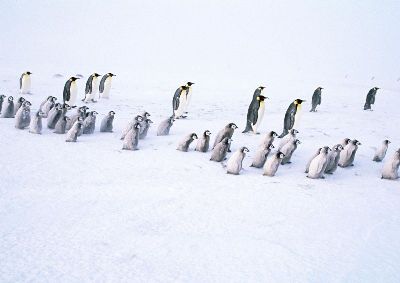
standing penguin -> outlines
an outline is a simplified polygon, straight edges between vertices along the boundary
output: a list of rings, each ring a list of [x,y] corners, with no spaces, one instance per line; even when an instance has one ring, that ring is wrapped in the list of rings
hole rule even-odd
[[[322,87],[318,87],[314,92],[312,98],[312,107],[310,111],[311,112],[316,112],[316,107],[321,104],[321,90],[323,89]]]
[[[95,130],[96,117],[98,113],[99,112],[93,111],[91,111],[88,116],[88,117],[85,118],[83,122],[83,134],[93,134]]]
[[[357,139],[353,140],[345,146],[343,150],[341,151],[338,166],[345,168],[343,167],[353,166],[355,155],[359,145],[361,145],[361,144]]]
[[[30,125],[31,118],[30,115],[30,105],[31,105],[29,101],[25,101],[18,111],[17,112],[15,116],[15,128],[20,129],[24,129]]]
[[[140,137],[145,130],[146,132],[146,133],[143,138],[147,135],[148,127],[147,129],[144,127],[149,126],[151,125],[145,121],[152,115],[146,111],[144,111],[141,115],[142,119],[143,118],[141,122],[140,123],[140,129],[139,138],[141,139]]]
[[[96,102],[94,98],[98,90],[98,77],[101,76],[97,73],[92,73],[94,74],[90,75],[86,83],[85,92],[85,97],[81,100],[86,103],[90,101],[92,102]]]
[[[388,148],[388,145],[391,143],[388,139],[384,140],[380,149],[377,149],[373,158],[373,161],[380,162],[384,159]]]
[[[143,121],[143,117],[140,115],[136,115],[134,119],[128,123],[128,124],[122,133],[121,138],[119,139],[123,140],[128,132],[129,132],[136,123],[139,123],[139,126],[142,121]],[[140,131],[140,128],[139,129]]]
[[[291,129],[287,135],[282,138],[278,147],[278,151],[279,150],[286,144],[295,140],[296,140],[296,137],[299,132],[295,129]]]
[[[132,127],[131,129],[126,135],[123,141],[123,150],[138,150],[139,135],[140,127],[140,123],[138,122],[136,122]]]
[[[250,167],[261,168],[263,167],[266,161],[269,154],[274,147],[271,143],[270,145],[264,148],[259,148],[254,157],[252,163]]]
[[[227,172],[228,174],[239,175],[240,172],[242,168],[242,163],[244,158],[249,150],[247,147],[242,147],[234,153],[229,159],[227,162]]]
[[[77,85],[76,80],[80,79],[77,77],[70,77],[65,84],[63,92],[63,99],[64,103],[66,103],[72,106],[75,106],[77,95]]]
[[[376,87],[373,87],[375,88],[370,89],[366,97],[366,101],[364,106],[364,110],[372,110],[371,107],[372,103],[373,105],[375,101],[375,97],[378,89],[380,88]]]
[[[67,124],[70,120],[70,118],[66,116],[62,116],[57,122],[55,126],[55,128],[54,133],[61,134],[65,134],[66,130],[66,126]]]
[[[66,142],[76,142],[77,140],[78,135],[81,130],[83,123],[82,124],[83,120],[80,116],[75,122],[71,128],[67,133],[66,136]]]
[[[113,111],[109,111],[109,112],[102,120],[100,128],[100,132],[113,132],[113,122],[115,114],[115,112]]]
[[[266,134],[260,145],[260,148],[264,148],[263,149],[267,148],[273,143],[275,138],[278,136],[276,132],[274,131],[270,131],[270,132]]]
[[[219,131],[215,139],[214,143],[213,148],[225,138],[227,137],[227,138],[231,139],[233,135],[234,131],[234,130],[238,128],[236,124],[234,123],[228,123],[223,129]],[[230,148],[228,146],[228,152],[230,152]]]
[[[380,178],[385,179],[394,180],[399,178],[398,169],[399,171],[400,161],[400,149],[398,149],[391,158],[386,161],[383,168],[382,173],[382,177]]]
[[[99,85],[99,96],[102,98],[109,99],[110,91],[111,87],[112,79],[116,75],[112,73],[106,73],[102,78]]]
[[[289,131],[291,129],[297,125],[301,108],[302,103],[306,101],[301,99],[295,99],[289,106],[286,112],[284,120],[284,128],[282,133],[279,137],[281,138],[285,136]]]
[[[38,110],[33,118],[31,119],[29,127],[29,132],[32,133],[37,134],[41,134],[42,128],[42,118],[44,115],[44,113],[40,110]]]
[[[173,116],[172,116],[167,119],[161,122],[159,126],[158,127],[157,132],[157,136],[164,136],[169,135],[170,129],[172,126],[175,120]]]
[[[281,150],[280,151],[285,155],[281,163],[282,165],[291,163],[290,158],[291,160],[292,155],[297,148],[298,144],[302,144],[301,143],[297,138],[296,140],[289,142],[283,146]]]
[[[323,149],[322,148],[318,148],[316,152],[313,155],[308,162],[306,166],[305,173],[308,173],[309,172],[309,168],[311,163],[314,159],[316,157],[321,153],[319,152]]]
[[[146,118],[144,122],[143,127],[140,128],[139,140],[140,139],[144,139],[147,135],[148,131],[150,127],[153,122],[151,119],[147,118]]]
[[[47,119],[47,127],[50,129],[54,129],[56,124],[57,123],[59,119],[62,115],[63,106],[61,104],[57,104],[50,112]]]
[[[223,161],[226,157],[226,155],[230,146],[231,141],[233,141],[230,138],[226,137],[214,147],[212,153],[210,160],[213,161],[219,162]]]
[[[262,174],[265,176],[269,176],[271,177],[275,176],[276,173],[282,160],[285,156],[282,152],[279,151],[271,157],[267,159],[263,168],[264,173]]]
[[[82,122],[86,117],[86,113],[89,108],[87,106],[83,106],[78,108],[77,107],[77,112],[74,114],[70,116],[70,120],[68,121],[67,122],[66,126],[66,130],[69,130],[75,122],[80,117],[82,118]],[[49,115],[50,117],[50,114]]]
[[[333,146],[332,151],[329,152],[328,157],[328,161],[327,165],[325,169],[325,173],[328,174],[333,174],[336,170],[337,169],[340,156],[340,152],[343,150],[343,146],[341,144],[337,144]]]
[[[189,151],[188,150],[190,145],[193,141],[194,140],[198,138],[196,134],[197,133],[191,133],[183,139],[180,143],[177,148],[177,150],[185,152]]]
[[[321,147],[320,153],[314,158],[310,164],[309,171],[307,175],[308,178],[317,179],[321,178],[323,179],[325,178],[323,174],[324,174],[328,161],[328,154],[330,150],[330,148],[326,146],[322,148]]]
[[[14,106],[13,97],[11,96],[9,96],[5,105],[3,105],[2,112],[0,117],[3,118],[14,118]]]
[[[189,113],[187,111],[189,105],[191,101],[192,93],[192,85],[195,83],[191,82],[187,82],[185,86],[187,87],[186,94],[186,102],[184,106],[184,112],[185,114]]]
[[[22,74],[20,78],[20,93],[23,94],[29,94],[31,89],[31,72],[27,71]]]
[[[203,152],[207,152],[209,148],[210,137],[211,133],[209,130],[206,130],[201,137],[202,138],[199,138],[196,146],[195,151]]]
[[[181,86],[175,91],[172,102],[173,110],[173,115],[175,119],[184,118],[186,118],[186,116],[183,116],[186,103],[186,92],[188,89],[188,87],[186,86]]]
[[[4,95],[0,95],[0,114],[1,114],[3,103],[6,96]]]
[[[248,108],[246,122],[246,127],[243,133],[249,132],[250,131],[254,131],[252,125],[256,124],[259,118],[258,119],[259,110],[262,110],[260,111],[262,115],[263,116],[265,108],[264,102],[265,96],[260,95],[265,88],[266,87],[260,86],[254,92],[252,100]],[[261,102],[260,97],[260,96],[264,97],[264,98]],[[261,118],[260,122],[262,120],[262,116]]]
[[[40,109],[44,114],[44,116],[42,117],[47,118],[49,113],[49,112],[55,105],[57,98],[52,96],[49,96],[48,98],[43,104],[40,108]]]
[[[15,104],[14,102],[14,114],[15,116],[17,112],[24,102],[26,101],[25,98],[21,97],[20,96]]]
[[[343,148],[352,141],[350,140],[352,139],[346,138],[344,138],[341,143],[341,144]]]

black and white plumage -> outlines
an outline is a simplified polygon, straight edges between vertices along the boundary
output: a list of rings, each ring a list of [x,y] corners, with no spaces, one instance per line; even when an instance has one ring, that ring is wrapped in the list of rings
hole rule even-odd
[[[110,94],[112,79],[116,75],[112,73],[108,73],[104,75],[100,81],[99,86],[99,95],[100,97],[105,99],[109,99],[110,95]]]
[[[385,158],[388,147],[388,146],[391,142],[387,139],[383,141],[381,147],[376,150],[375,155],[374,153],[373,161],[378,162],[380,162]]]
[[[221,142],[220,142],[213,148],[212,153],[210,160],[213,161],[220,162],[227,158],[226,157],[226,156],[232,140],[228,137],[224,137],[226,138],[223,138]]]
[[[188,87],[186,86],[181,86],[175,91],[172,102],[173,110],[173,115],[175,119],[184,118],[186,118],[187,117],[183,115],[184,113],[186,102],[186,93],[188,89]]]
[[[173,116],[172,116],[167,119],[161,122],[158,127],[157,132],[157,136],[164,136],[169,135],[170,130],[175,120]]]
[[[251,163],[250,167],[261,168],[263,167],[266,161],[269,154],[274,147],[272,143],[269,146],[265,147],[260,147],[255,154],[253,158],[252,165]]]
[[[210,138],[211,132],[208,130],[207,130],[203,132],[202,136],[198,139],[197,144],[195,150],[196,151],[203,152],[207,152],[209,148]]]
[[[196,139],[198,138],[196,133],[192,133],[188,135],[178,144],[177,150],[185,152],[187,152],[189,149],[190,144]]]
[[[42,102],[41,107],[40,105],[40,109],[44,114],[43,118],[47,118],[50,110],[55,106],[57,98],[52,96],[50,96],[45,100],[47,101]]]
[[[31,104],[29,101],[24,101],[20,108],[18,110],[15,116],[15,127],[18,129],[23,129],[27,128],[30,124],[31,120],[30,108]]]
[[[15,103],[14,101],[14,114],[15,116],[17,112],[25,101],[26,101],[25,98],[21,97],[19,97]]]
[[[256,133],[257,131],[258,126],[262,120],[264,114],[265,108],[265,103],[264,101],[266,97],[262,95],[261,94],[265,87],[261,86],[254,91],[254,92],[252,100],[248,108],[246,120],[246,126],[244,131],[242,132],[244,133],[252,131]]]
[[[77,77],[72,77],[66,81],[63,92],[63,99],[64,103],[69,104],[67,105],[75,106],[76,102],[77,94],[77,85],[76,80],[80,79]]]
[[[371,105],[375,103],[375,97],[378,89],[380,89],[377,87],[373,87],[375,88],[370,89],[366,97],[366,101],[364,105],[364,110],[372,110],[371,107]]]
[[[192,85],[194,85],[194,83],[192,82],[187,82],[185,86],[187,87],[186,94],[186,100],[183,111],[185,111],[182,113],[187,114],[188,112],[188,108],[191,101],[192,95]]]
[[[95,97],[98,91],[99,87],[98,78],[100,75],[97,73],[92,73],[87,80],[85,90],[85,97],[81,100],[86,103],[89,102],[96,102],[95,99]]]
[[[361,144],[358,140],[354,139],[346,145],[342,151],[341,151],[338,165],[341,167],[344,167],[353,166],[353,164],[358,147]]]
[[[289,106],[285,114],[284,121],[284,128],[282,133],[279,137],[281,138],[285,136],[292,128],[295,128],[299,120],[299,115],[301,111],[301,106],[304,101],[305,103],[305,100],[299,99],[295,99]]]
[[[31,77],[32,73],[28,71],[26,72],[24,72],[20,77],[19,83],[20,93],[23,94],[29,94],[31,90]]]
[[[243,165],[243,160],[245,157],[247,152],[249,152],[249,149],[246,147],[242,147],[236,151],[229,159],[227,162],[227,172],[228,174],[239,175],[239,174],[242,169]]]
[[[138,122],[136,122],[128,132],[125,136],[125,137],[123,141],[123,145],[122,149],[125,150],[138,150],[139,136],[140,127],[140,123]]]
[[[321,104],[321,99],[322,87],[318,87],[314,92],[312,98],[312,107],[310,111],[311,112],[317,112],[316,107]]]
[[[47,127],[50,129],[54,129],[56,124],[58,121],[60,119],[65,116],[68,110],[72,108],[67,104],[63,103],[65,104],[59,104],[55,107],[55,111],[52,111],[53,109],[50,111],[47,120]]]
[[[113,111],[109,111],[109,113],[102,119],[100,128],[100,132],[113,132],[113,123],[115,115],[115,112]]]
[[[399,174],[398,172],[400,164],[400,149],[398,149],[394,154],[392,157],[388,158],[388,159],[385,163],[382,170],[382,174],[381,179],[395,180],[399,178]]]

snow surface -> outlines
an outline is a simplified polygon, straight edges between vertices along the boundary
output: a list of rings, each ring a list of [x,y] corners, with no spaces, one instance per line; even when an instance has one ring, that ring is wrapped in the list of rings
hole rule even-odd
[[[3,31],[0,49],[0,93],[17,96],[19,74],[27,70],[32,71],[32,95],[25,95],[32,103],[32,114],[47,95],[61,97],[65,79],[79,72],[86,77],[78,82],[79,96],[83,97],[85,80],[90,73],[115,72],[110,99],[87,105],[98,112],[96,133],[79,137],[77,143],[66,143],[65,138],[44,127],[42,136],[15,129],[13,119],[0,119],[0,282],[400,282],[400,181],[380,180],[381,163],[372,162],[374,150],[386,138],[392,141],[386,156],[392,155],[400,146],[397,121],[400,121],[399,102],[399,38],[390,26],[400,21],[398,3],[389,2],[383,7],[368,0],[364,5],[339,1],[293,3],[221,1],[217,3],[196,1],[109,3],[104,8],[94,2],[50,2],[4,1],[0,8],[8,11],[1,20],[9,27]],[[282,131],[284,113],[294,97],[306,99],[298,136],[302,142],[292,157],[292,164],[281,166],[274,178],[262,176],[262,170],[248,167],[262,136],[243,134],[247,108],[255,88],[260,85],[266,85],[265,93],[269,98],[260,132]],[[228,175],[221,164],[209,161],[210,154],[191,151],[186,153],[175,150],[178,144],[190,131],[200,135],[206,128],[212,132],[211,144],[217,132],[231,121],[240,126],[233,136],[232,151],[246,145],[250,150],[244,161],[244,169],[239,176]],[[344,137],[357,138],[362,144],[357,153],[354,167],[342,169],[322,181],[305,178],[304,167],[318,146],[338,144]],[[192,102],[188,119],[175,121],[169,137],[155,136],[158,123],[172,114],[171,99],[176,88],[188,80],[194,81]],[[138,152],[123,151],[119,137],[126,124],[142,110],[149,111],[154,122],[146,139],[140,142]],[[114,133],[99,133],[100,121],[109,110],[115,110]],[[312,92],[318,86],[323,86],[322,104],[316,113],[309,113]],[[380,88],[372,111],[362,111],[367,91],[375,85]],[[324,35],[324,40],[313,42],[314,37]],[[104,29],[105,39],[99,38]]]

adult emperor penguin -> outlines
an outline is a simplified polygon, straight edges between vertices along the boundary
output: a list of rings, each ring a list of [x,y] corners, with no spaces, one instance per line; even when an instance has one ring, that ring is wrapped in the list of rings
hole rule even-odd
[[[85,92],[85,97],[81,100],[86,103],[90,101],[92,102],[96,102],[95,99],[95,97],[98,91],[99,85],[98,81],[98,77],[101,76],[97,73],[92,73],[94,74],[90,75],[86,83]]]
[[[364,110],[372,110],[371,107],[372,103],[373,105],[375,101],[375,97],[378,89],[380,88],[376,87],[373,87],[375,88],[370,89],[366,97],[366,101],[364,106]]]
[[[272,177],[275,176],[276,173],[282,160],[285,156],[282,152],[279,151],[272,156],[273,157],[268,158],[264,165],[263,170],[263,175]]]
[[[358,140],[354,139],[344,147],[345,148],[341,151],[338,165],[341,167],[344,167],[353,166],[354,159],[359,145],[361,145],[361,144]]]
[[[242,147],[234,153],[229,159],[227,162],[227,172],[228,174],[239,175],[240,171],[241,171],[242,167],[243,160],[249,150],[247,147]]]
[[[388,146],[391,142],[387,139],[383,141],[381,147],[378,149],[377,149],[373,158],[373,161],[380,162],[384,159],[388,148]]]
[[[214,147],[212,153],[210,160],[213,161],[220,162],[224,160],[225,159],[232,140],[230,138],[226,137]]]
[[[195,83],[191,82],[187,82],[185,86],[187,87],[186,94],[186,102],[184,106],[184,112],[185,114],[189,113],[187,111],[189,105],[191,101],[192,93],[192,85]]]
[[[80,116],[75,122],[71,128],[67,133],[66,136],[66,142],[76,142],[77,140],[78,135],[81,130],[83,124],[83,120]]]
[[[20,78],[20,93],[23,94],[29,94],[31,90],[31,77],[32,73],[28,71],[22,74]]]
[[[284,120],[284,128],[282,133],[279,137],[281,138],[285,136],[289,131],[290,129],[294,128],[297,124],[299,119],[299,115],[301,111],[301,106],[304,101],[305,103],[305,100],[299,99],[295,99],[289,106],[286,112]]]
[[[29,127],[29,132],[32,133],[37,134],[41,134],[42,128],[42,118],[44,115],[44,113],[40,110],[38,110],[33,118],[31,119]]]
[[[250,167],[261,168],[263,167],[266,161],[269,154],[274,147],[271,143],[269,146],[262,148],[260,147],[257,151],[250,166]]]
[[[343,146],[341,144],[337,144],[335,145],[334,145],[328,155],[328,163],[326,167],[325,172],[327,174],[333,174],[336,170],[337,169],[340,156],[340,152],[343,150]]]
[[[399,178],[398,169],[399,171],[400,161],[400,149],[398,149],[391,158],[386,161],[383,167],[382,173],[382,177],[380,178],[385,179],[394,180]]]
[[[99,88],[99,94],[100,98],[102,98],[109,99],[110,91],[111,87],[112,79],[116,75],[112,73],[108,73],[104,75],[100,81]]]
[[[65,84],[63,92],[63,97],[64,103],[66,103],[71,106],[75,106],[77,95],[77,85],[76,80],[80,79],[76,77],[70,77]]]
[[[139,136],[140,127],[140,123],[138,122],[134,124],[131,129],[126,135],[123,141],[123,150],[138,150]]]
[[[242,132],[245,133],[250,131],[257,132],[253,130],[253,125],[256,125],[258,119],[261,123],[265,108],[264,100],[266,97],[262,95],[261,94],[265,87],[261,86],[254,91],[254,92],[252,100],[248,108],[246,122],[246,126],[244,131]],[[259,120],[259,114],[261,115],[261,116]]]
[[[328,163],[328,156],[330,149],[330,148],[326,146],[322,148],[321,149],[318,155],[318,156],[315,157],[310,164],[310,165],[307,176],[309,178],[316,179],[320,179],[318,178],[325,179],[324,174],[326,167]]]
[[[187,117],[183,115],[184,113],[186,102],[186,93],[188,89],[189,88],[185,85],[186,86],[181,86],[175,91],[172,102],[173,110],[174,119],[185,118]]]
[[[93,134],[95,130],[96,117],[98,113],[99,112],[93,111],[91,111],[88,116],[84,119],[83,124],[83,134]]]
[[[185,152],[187,152],[189,149],[190,144],[196,139],[198,138],[196,133],[192,133],[188,135],[178,144],[177,150]]]
[[[259,147],[264,149],[269,147],[273,143],[275,139],[278,135],[275,131],[270,131],[270,132],[266,134]]]
[[[316,112],[316,107],[321,104],[321,90],[323,89],[322,87],[318,87],[314,92],[312,98],[312,107],[310,111],[311,112]]]
[[[203,152],[207,152],[209,148],[210,137],[211,133],[209,130],[206,130],[198,140],[195,150],[196,151]]]
[[[173,116],[170,117],[160,123],[157,130],[157,136],[164,136],[169,135],[170,129],[172,126],[175,120]]]
[[[109,111],[109,112],[102,120],[100,128],[100,132],[113,132],[113,122],[115,114],[115,112],[113,111]]]
[[[11,96],[9,96],[5,104],[2,108],[2,112],[0,117],[3,118],[14,118],[14,106],[13,97]]]
[[[230,139],[232,138],[234,131],[234,130],[238,128],[236,124],[234,123],[228,123],[223,129],[219,131],[215,139],[214,143],[213,148],[219,143],[226,137],[227,137]],[[228,147],[228,152],[230,152],[230,147]]]
[[[280,151],[285,155],[281,163],[282,165],[291,163],[291,159],[292,155],[297,148],[298,144],[302,144],[301,143],[298,139],[295,140],[290,142],[284,145]]]

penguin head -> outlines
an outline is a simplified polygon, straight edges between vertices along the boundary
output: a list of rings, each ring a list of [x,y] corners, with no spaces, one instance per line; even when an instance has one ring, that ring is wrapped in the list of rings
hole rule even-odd
[[[328,146],[324,146],[322,149],[323,153],[327,154],[330,150],[331,152],[331,150]]]
[[[136,121],[138,122],[142,122],[143,121],[143,117],[141,115],[137,115],[135,118]]]
[[[140,123],[136,122],[138,123],[135,123],[133,127],[136,129],[139,129],[140,127]]]
[[[384,139],[384,144],[390,144],[391,142],[390,141],[386,139],[385,141]]]
[[[249,149],[246,147],[242,147],[241,150],[241,152],[245,153],[249,152]]]
[[[97,73],[94,73],[93,75],[94,77],[98,77],[101,76]]]
[[[152,120],[148,119],[146,119],[146,123],[148,124],[152,124],[154,122]]]
[[[301,103],[306,101],[307,100],[297,99],[294,101],[294,104],[298,105],[303,104]]]
[[[0,99],[2,100],[7,96],[4,95],[0,95]]]
[[[294,144],[298,144],[296,145],[301,144],[300,140],[296,139],[294,142]]]
[[[13,101],[14,98],[11,96],[9,96],[8,99],[9,102]]]
[[[381,89],[378,87],[374,87],[375,90]]]
[[[191,86],[195,83],[192,82],[187,82],[187,84],[186,85],[190,87]]]
[[[38,117],[42,117],[46,114],[40,110],[36,113],[37,118]]]
[[[229,128],[236,129],[238,128],[236,124],[234,123],[229,123],[228,126]]]
[[[299,131],[295,129],[291,129],[290,132],[291,135],[297,135],[295,134],[299,133]]]
[[[83,117],[78,117],[78,120],[76,121],[82,122],[84,120]]]
[[[343,150],[343,146],[340,144],[338,144],[332,147],[334,148],[331,150],[335,151],[339,151]]]
[[[212,133],[208,130],[207,129],[204,133],[204,136],[210,136],[211,134]]]
[[[113,111],[109,111],[109,115],[112,116],[116,115],[115,114],[115,112]]]
[[[19,101],[17,102],[22,104],[25,100],[25,98],[21,97],[17,100]]]
[[[111,77],[116,76],[116,75],[112,73],[108,73],[107,75]]]
[[[192,140],[197,139],[198,139],[198,137],[196,133],[192,133],[191,135],[191,139],[194,139]]]
[[[317,89],[321,90],[325,88],[322,87],[318,87]]]
[[[257,100],[262,101],[264,101],[266,99],[270,99],[267,97],[262,95],[258,95],[257,98]]]
[[[171,116],[169,119],[169,123],[172,125],[174,121],[175,121],[174,116]]]
[[[270,136],[275,138],[276,137],[279,135],[274,131],[271,131],[270,134]]]
[[[286,155],[281,152],[279,150],[276,154],[276,157],[279,159],[283,159],[285,156]]]
[[[29,71],[26,72],[27,75],[31,75],[32,73]]]
[[[71,81],[75,81],[81,78],[75,77],[74,76],[70,78]]]
[[[144,113],[143,111],[142,117],[147,118],[151,116],[150,113],[149,114],[146,110]]]
[[[96,111],[92,111],[90,112],[91,116],[96,117],[96,115],[99,113]]]
[[[343,141],[344,144],[346,145],[350,143],[351,141],[351,139],[347,138],[346,137]]]
[[[361,144],[358,140],[354,139],[355,140],[351,141],[353,145],[361,145]]]
[[[63,118],[65,122],[66,121],[67,122],[71,120],[68,116],[64,116]],[[81,118],[80,116],[78,119]]]
[[[71,106],[66,103],[65,102],[62,106],[63,110],[64,109],[70,110],[71,108]]]
[[[51,100],[54,104],[57,99],[56,97],[55,97],[51,96],[50,100]]]
[[[270,149],[276,148],[272,145],[274,144],[270,144],[268,148],[268,149],[272,150]]]
[[[30,101],[25,100],[22,105],[24,106],[22,107],[28,107],[32,105]]]
[[[59,103],[56,107],[56,110],[59,111],[63,109],[63,106],[60,104]]]
[[[260,86],[258,87],[260,90],[264,90],[266,88],[264,86]]]

